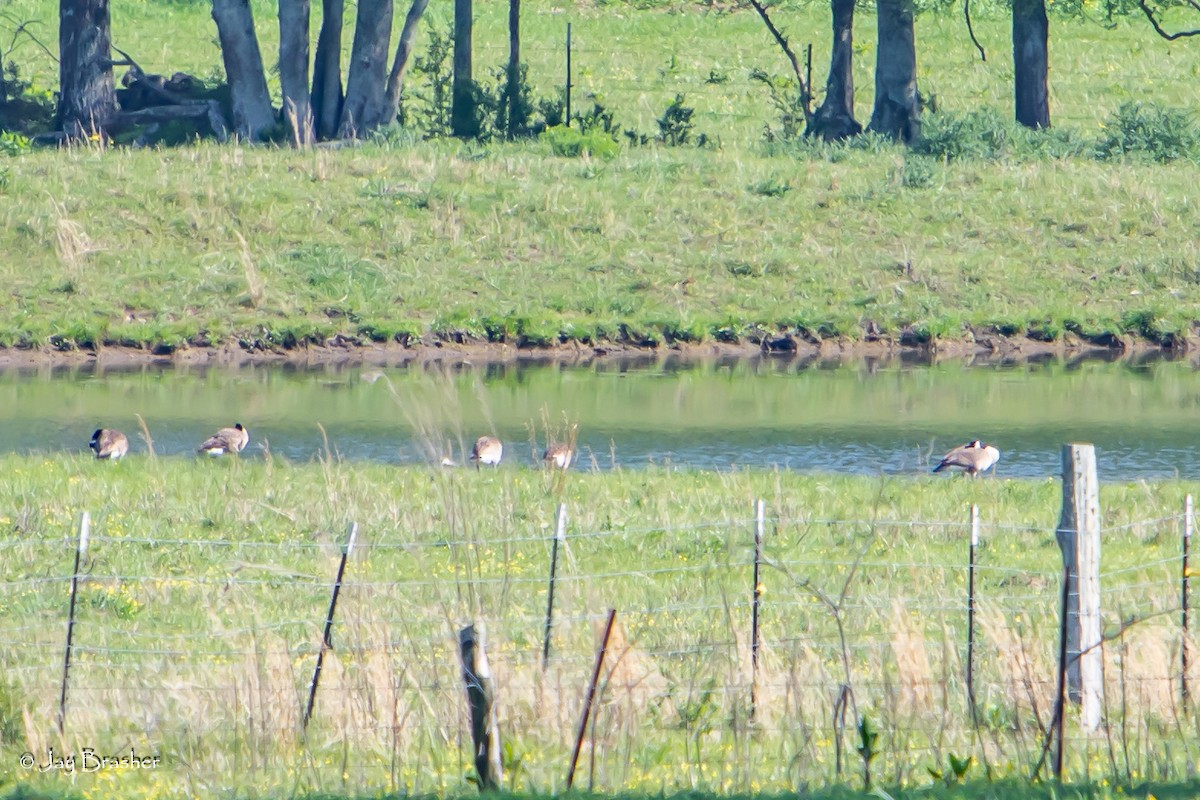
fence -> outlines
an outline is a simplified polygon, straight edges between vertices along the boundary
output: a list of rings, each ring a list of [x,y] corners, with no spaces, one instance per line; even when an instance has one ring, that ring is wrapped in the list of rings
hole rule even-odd
[[[494,539],[424,536],[398,543],[384,531],[359,530],[352,550],[336,535],[323,542],[142,538],[92,525],[89,541],[13,538],[0,543],[6,611],[0,637],[2,746],[35,752],[104,744],[160,753],[170,773],[189,786],[236,774],[261,783],[441,791],[461,787],[474,764],[457,631],[471,620],[484,622],[508,785],[555,792],[564,786],[599,638],[611,606],[617,610],[574,783],[599,790],[704,787],[720,791],[757,790],[862,778],[860,719],[880,732],[869,767],[875,780],[919,783],[953,757],[971,756],[995,769],[1026,773],[1047,756],[1057,696],[1063,566],[1054,530],[989,523],[986,508],[944,521],[842,520],[786,516],[750,505],[745,517],[677,528],[576,530],[562,511],[562,538],[553,531]],[[1186,547],[1192,519],[1190,502],[1177,513],[1105,530],[1102,731],[1088,734],[1068,708],[1063,746],[1066,775],[1180,776],[1195,747],[1184,733],[1198,722],[1187,693],[1197,676],[1187,625]]]

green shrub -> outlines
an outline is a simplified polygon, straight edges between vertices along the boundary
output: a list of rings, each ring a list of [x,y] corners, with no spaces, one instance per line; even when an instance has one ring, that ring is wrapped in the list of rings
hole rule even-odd
[[[52,129],[56,110],[56,99],[53,91],[37,86],[33,82],[22,78],[17,63],[7,59],[0,70],[0,131],[16,131],[28,134]],[[14,45],[23,32],[28,35],[23,27],[13,34]]]
[[[1144,309],[1126,312],[1121,319],[1121,328],[1126,332],[1135,334],[1147,340],[1163,346],[1170,346],[1175,343],[1180,332],[1178,327],[1163,319],[1158,310],[1152,309]]]
[[[684,95],[678,93],[672,102],[657,121],[659,130],[658,141],[668,145],[675,146],[683,145],[688,143],[694,127],[692,120],[695,109],[684,105]]]
[[[780,141],[792,141],[800,138],[806,128],[806,119],[800,90],[795,80],[791,78],[775,76],[755,67],[749,75],[751,81],[760,83],[767,89],[771,105],[777,114],[778,128],[774,128],[769,124],[764,127],[763,138],[769,143]]]
[[[914,155],[905,157],[899,176],[901,185],[909,189],[921,189],[933,186],[939,165],[934,159],[924,156]]]
[[[1013,154],[1024,159],[1062,159],[1090,155],[1094,143],[1083,136],[1074,128],[1059,128],[1033,129],[1020,125],[1015,125],[1012,131]]]
[[[1182,109],[1164,109],[1153,103],[1124,103],[1103,125],[1103,132],[1096,146],[1096,156],[1103,160],[1127,156],[1163,163],[1181,159],[1200,157],[1200,133],[1188,112]]]
[[[923,121],[921,139],[915,142],[912,149],[916,153],[946,160],[966,158],[987,159],[997,159],[1011,153],[1014,123],[1008,122],[995,109],[985,108],[961,114],[950,112],[926,115]]]
[[[12,157],[28,153],[32,148],[31,140],[23,135],[9,131],[0,132],[0,155]]]
[[[611,159],[619,153],[620,148],[618,142],[607,132],[597,129],[584,132],[574,128],[563,126],[558,126],[546,129],[538,139],[548,144],[552,152],[556,155],[567,157],[579,157],[585,154],[596,157]]]

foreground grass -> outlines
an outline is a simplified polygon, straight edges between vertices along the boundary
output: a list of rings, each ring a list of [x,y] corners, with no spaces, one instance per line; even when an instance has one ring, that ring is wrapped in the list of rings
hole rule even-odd
[[[554,476],[518,467],[486,471],[252,460],[215,462],[137,457],[117,465],[58,456],[0,457],[8,491],[0,508],[5,682],[0,690],[0,756],[8,769],[23,752],[135,751],[164,757],[163,770],[75,776],[76,786],[106,796],[272,794],[282,791],[455,793],[465,790],[470,763],[455,645],[457,628],[473,619],[486,623],[511,786],[535,793],[561,790],[599,621],[614,606],[620,619],[582,769],[598,790],[769,792],[858,781],[861,766],[853,753],[855,715],[865,715],[881,731],[873,777],[896,791],[929,791],[951,755],[976,759],[967,776],[1027,776],[1037,758],[1052,696],[1060,558],[1053,534],[1060,491],[1055,482],[848,478],[762,471],[719,474],[654,469]],[[1169,482],[1103,486],[1106,631],[1115,635],[1122,621],[1146,618],[1106,645],[1107,736],[1087,738],[1068,726],[1067,775],[1131,787],[1146,779],[1181,780],[1197,764],[1195,711],[1177,707],[1179,507],[1195,485]],[[976,675],[981,727],[973,731],[964,699],[966,507],[974,501],[983,512]],[[92,542],[81,583],[66,737],[56,731],[63,626],[76,520],[83,509],[92,513]],[[341,543],[350,520],[359,523],[359,546],[349,565],[312,723],[305,738],[298,730]],[[749,722],[753,499],[767,501],[761,656],[755,722]],[[541,650],[553,520],[559,499],[568,507],[567,546],[560,556],[551,661],[542,669]],[[59,792],[65,777],[13,770],[8,779]],[[853,687],[847,730],[830,726],[842,684]],[[1111,797],[1098,785],[1067,796]]]
[[[1177,783],[1102,784],[1086,785],[1031,784],[1022,781],[1002,780],[993,782],[974,781],[947,786],[933,785],[914,790],[888,786],[872,792],[858,791],[842,786],[785,793],[766,793],[719,795],[703,791],[693,791],[670,794],[647,794],[623,792],[600,794],[577,792],[549,796],[508,793],[493,795],[500,800],[547,800],[551,797],[566,797],[572,800],[708,800],[718,796],[732,800],[791,800],[798,797],[808,800],[850,800],[854,798],[929,798],[933,800],[1111,800],[1129,798],[1136,800],[1189,800],[1200,795],[1200,785],[1194,781]],[[21,786],[0,795],[0,800],[75,800],[81,796],[70,790],[52,790],[42,791]],[[358,795],[339,793],[278,795],[293,800],[357,800]],[[467,800],[480,795],[471,793],[462,795],[417,796],[416,800]],[[373,800],[400,800],[414,796],[405,794],[372,794]]]
[[[167,151],[39,153],[4,162],[0,277],[12,297],[0,310],[0,346],[173,348],[223,343],[253,349],[320,344],[339,334],[357,342],[408,341],[427,335],[535,346],[572,342],[751,341],[782,328],[812,338],[859,339],[871,334],[918,343],[969,337],[979,328],[1038,338],[1133,336],[1158,341],[1191,334],[1200,291],[1195,238],[1186,222],[1195,216],[1196,165],[1186,161],[1164,166],[1095,162],[1084,152],[1142,76],[1154,76],[1155,100],[1167,106],[1191,103],[1189,63],[1140,25],[1112,29],[1055,21],[1055,115],[1078,157],[937,162],[879,144],[869,149],[764,147],[760,132],[776,120],[765,95],[747,76],[754,67],[783,68],[754,14],[665,13],[571,5],[526,16],[532,80],[541,94],[552,95],[561,72],[562,25],[576,20],[578,97],[596,92],[626,127],[653,133],[655,119],[679,91],[697,108],[696,132],[718,137],[720,149],[630,147],[611,161],[559,158],[543,143],[470,145],[413,141],[411,134],[352,150],[303,152],[211,145]],[[1010,91],[1003,19],[981,20],[978,29],[994,58],[978,63],[957,22],[926,15],[920,22],[922,85],[947,110],[1008,107]],[[209,39],[167,36],[163,30],[206,30],[212,25],[204,5],[150,3],[117,20],[120,43],[153,69],[207,74],[218,63]],[[792,8],[779,16],[797,41],[814,40],[816,64],[824,64],[825,12]],[[489,3],[479,7],[480,59],[502,60],[503,8]],[[22,0],[11,10],[16,17],[51,18],[53,6]],[[868,74],[874,59],[872,37],[863,34],[856,52],[858,74]],[[54,62],[31,50],[25,58],[34,75],[49,74]],[[257,10],[267,53],[275,28],[265,5]],[[870,81],[860,80],[861,119],[869,117]]]

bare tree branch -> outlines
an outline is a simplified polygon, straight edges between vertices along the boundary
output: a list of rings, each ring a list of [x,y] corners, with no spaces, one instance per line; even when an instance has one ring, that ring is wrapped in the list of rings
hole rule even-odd
[[[984,49],[977,38],[972,25],[970,13],[970,0],[964,0],[964,13],[966,26],[971,39],[978,51],[982,62],[986,62],[986,54]]]
[[[35,20],[29,20],[19,21],[15,16],[5,12],[0,12],[0,18],[12,22],[15,26],[8,49],[4,51],[3,56],[7,58],[15,51],[19,39],[23,34],[38,47],[57,64],[59,59],[40,39],[31,32],[30,27],[39,23]]]
[[[1161,37],[1169,41],[1173,41],[1177,39],[1194,36],[1200,36],[1200,29],[1187,30],[1174,33],[1167,32],[1160,24],[1154,15],[1152,10],[1145,0],[1138,0],[1138,4],[1154,29]],[[1200,12],[1200,5],[1194,0],[1187,0],[1187,4]]]
[[[771,20],[765,7],[760,0],[748,0],[763,20],[769,31],[784,51],[791,64],[799,86],[801,103],[806,120],[811,119],[810,107],[812,98],[811,89],[803,74],[797,57],[791,48],[787,38],[778,29]]]

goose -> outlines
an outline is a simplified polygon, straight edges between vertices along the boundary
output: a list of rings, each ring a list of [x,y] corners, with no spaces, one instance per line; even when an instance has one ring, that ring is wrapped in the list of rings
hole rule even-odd
[[[994,466],[1000,460],[1000,451],[995,447],[984,443],[979,440],[972,440],[971,442],[953,449],[947,453],[932,472],[938,472],[947,467],[959,467],[972,476],[976,476]]]
[[[543,461],[547,467],[551,466],[563,470],[567,469],[573,459],[574,454],[572,449],[569,444],[561,443],[553,443],[548,446],[543,454]]]
[[[498,438],[491,436],[482,436],[476,441],[471,454],[470,459],[475,462],[477,469],[483,464],[497,466],[501,461],[503,449],[502,443]]]
[[[228,452],[236,454],[241,452],[248,443],[249,439],[248,433],[241,423],[237,423],[231,428],[222,428],[206,440],[199,446],[198,451],[215,457],[223,455]]]
[[[125,434],[117,430],[99,428],[93,434],[89,446],[94,451],[96,459],[118,460],[127,454],[129,446],[128,440]]]

